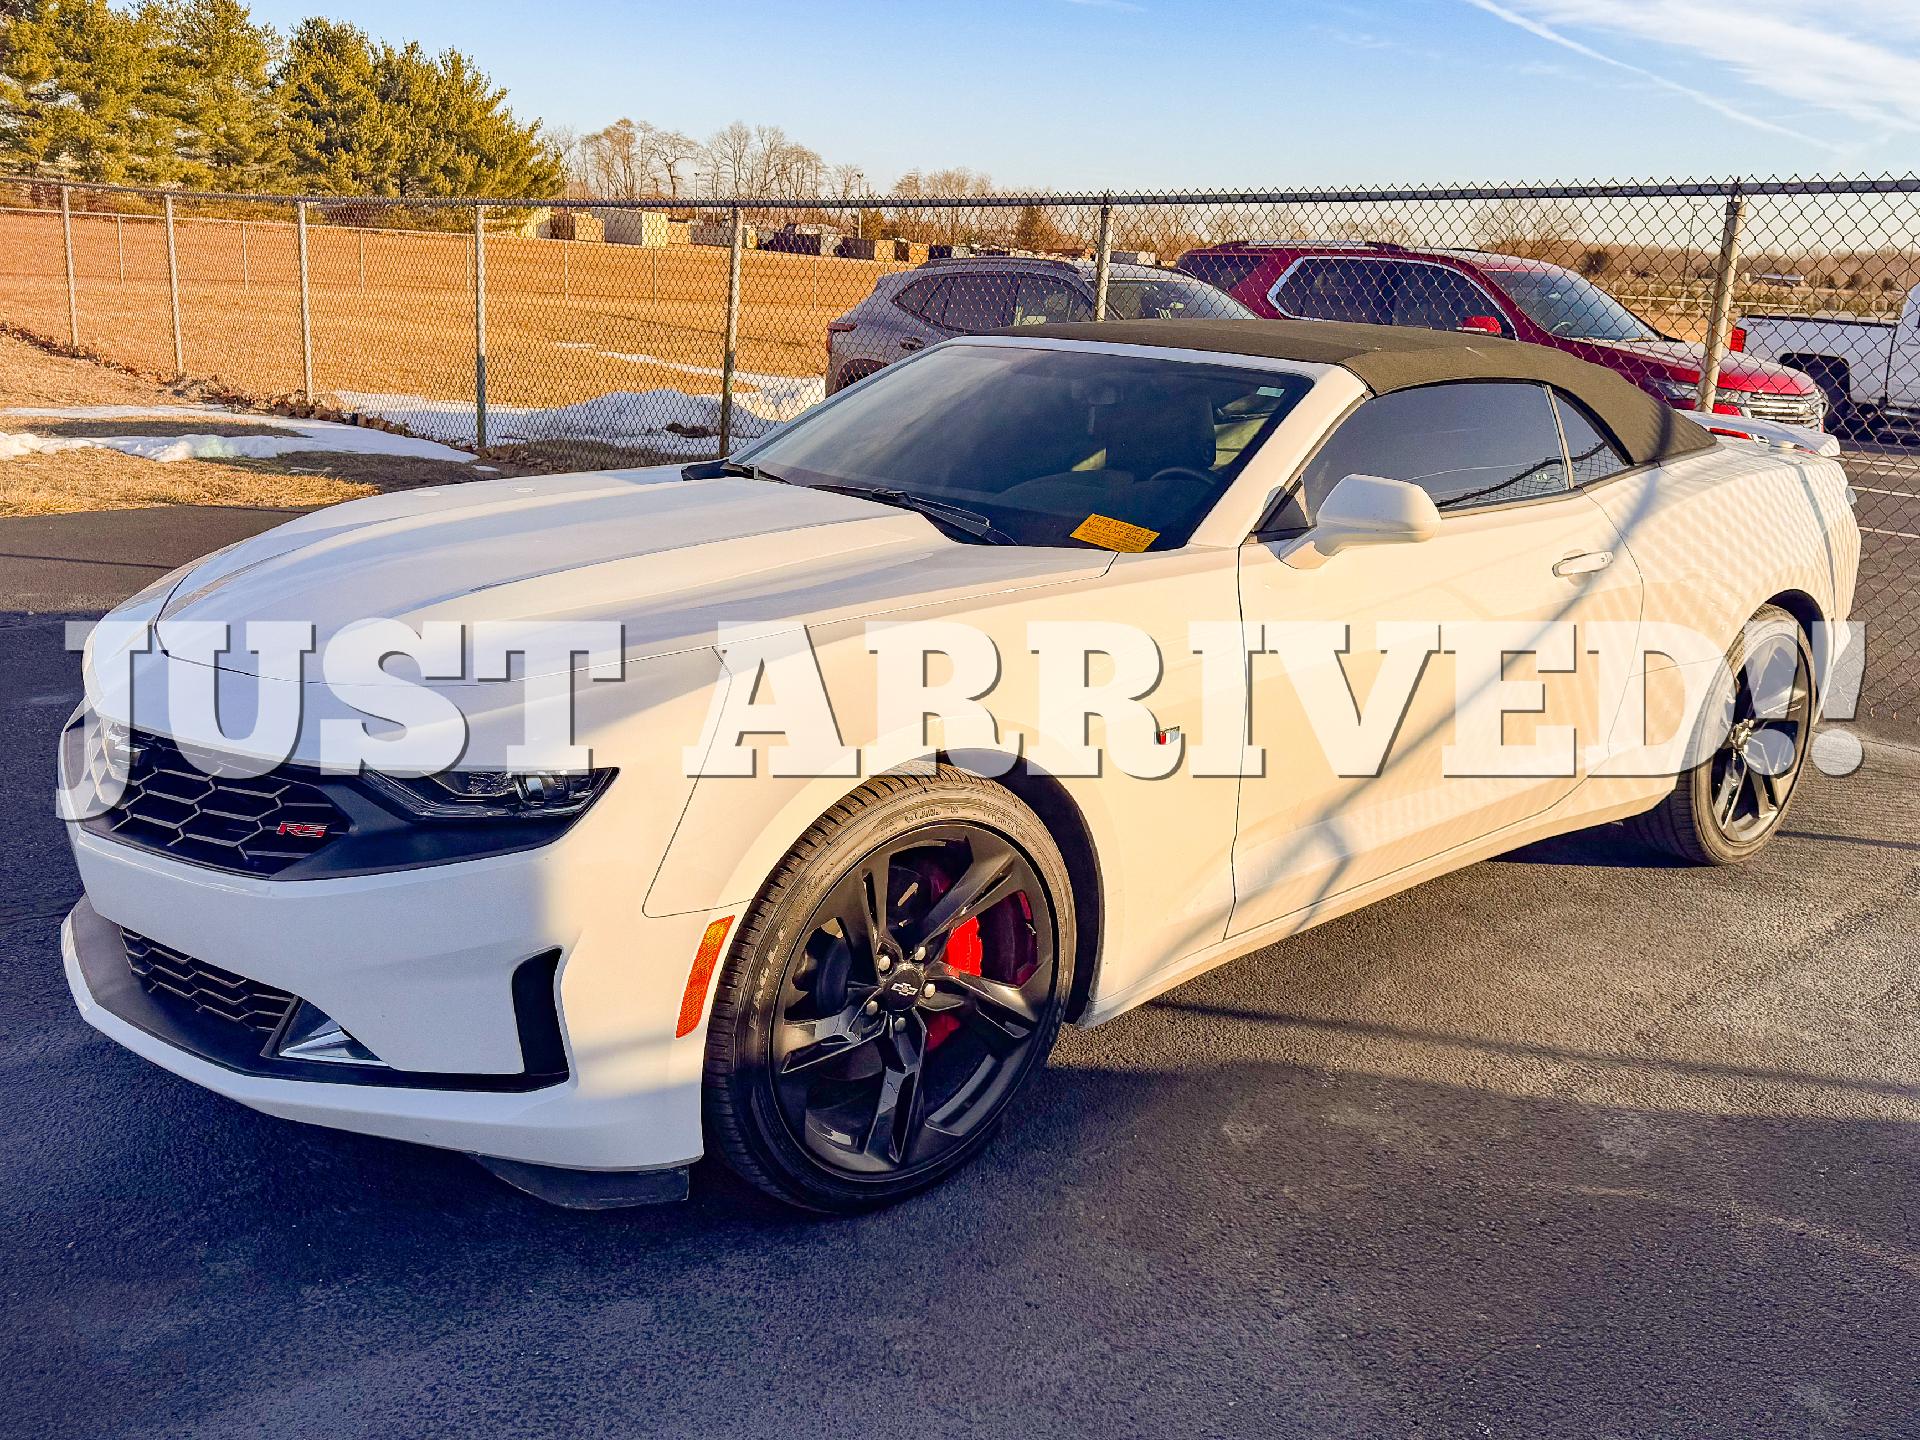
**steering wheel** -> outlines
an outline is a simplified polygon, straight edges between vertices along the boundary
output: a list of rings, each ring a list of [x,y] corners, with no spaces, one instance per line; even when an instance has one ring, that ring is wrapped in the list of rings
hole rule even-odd
[[[1212,488],[1217,482],[1215,477],[1205,472],[1192,467],[1180,466],[1170,466],[1153,473],[1145,483],[1151,485],[1167,477],[1175,477]]]

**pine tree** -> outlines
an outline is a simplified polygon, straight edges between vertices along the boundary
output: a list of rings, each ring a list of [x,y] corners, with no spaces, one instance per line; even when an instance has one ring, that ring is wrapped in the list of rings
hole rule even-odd
[[[6,167],[40,174],[110,182],[168,180],[164,126],[150,109],[151,35],[147,17],[113,9],[103,0],[33,0],[13,7],[0,31],[0,157]]]
[[[417,195],[558,196],[565,179],[559,154],[540,137],[538,122],[522,125],[505,106],[505,94],[460,51],[450,49],[431,58],[415,43],[399,49],[384,47],[376,64],[381,91],[402,137],[399,170],[400,193]]]
[[[163,0],[147,8],[158,44],[154,104],[170,124],[181,184],[231,190],[271,189],[285,179],[288,156],[270,76],[280,43],[270,27],[254,23],[246,6],[237,0]]]
[[[397,195],[403,139],[392,108],[383,97],[375,49],[365,33],[347,24],[309,17],[295,29],[275,78],[275,99],[281,113],[289,166],[297,185],[331,193]]]
[[[458,50],[430,56],[417,45],[377,45],[357,27],[320,18],[305,19],[282,48],[272,28],[254,22],[244,0],[141,0],[137,9],[115,9],[105,0],[0,0],[0,168],[82,179],[257,191],[287,182],[321,192],[397,196],[558,196],[565,178],[558,148],[507,109],[505,93]]]

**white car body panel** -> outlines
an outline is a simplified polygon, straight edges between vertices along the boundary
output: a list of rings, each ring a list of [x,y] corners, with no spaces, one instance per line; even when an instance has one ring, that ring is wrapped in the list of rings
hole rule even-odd
[[[1855,405],[1909,415],[1920,414],[1920,286],[1907,295],[1899,320],[1892,322],[1818,315],[1760,314],[1742,316],[1737,323],[1747,332],[1745,352],[1770,361],[1785,358],[1800,369],[1823,360],[1843,368],[1848,400]]]
[[[1312,908],[1350,888],[1472,838],[1534,817],[1566,797],[1578,777],[1460,779],[1442,775],[1442,750],[1451,740],[1456,679],[1453,655],[1442,651],[1427,662],[1388,763],[1377,778],[1347,779],[1334,774],[1325,755],[1297,742],[1312,731],[1286,673],[1272,666],[1254,696],[1255,741],[1288,761],[1242,783],[1242,818],[1233,862],[1238,895],[1232,928],[1237,934]],[[1247,546],[1242,551],[1242,608],[1247,621],[1277,622],[1360,618],[1517,622],[1536,635],[1552,622],[1638,624],[1641,605],[1641,578],[1614,525],[1585,492],[1563,497],[1450,515],[1412,564],[1403,546],[1343,552],[1317,569],[1301,570],[1288,563],[1295,546]],[[1583,735],[1606,734],[1625,692],[1597,693],[1591,667],[1572,684],[1553,685],[1554,706],[1547,715],[1513,717],[1506,730],[1512,744],[1527,744],[1541,725],[1574,723]],[[1381,659],[1367,624],[1356,624],[1346,675],[1356,695],[1370,694]],[[1584,555],[1612,557],[1601,569],[1565,578],[1552,573],[1557,561]],[[1509,665],[1510,679],[1535,678],[1530,661]]]
[[[1308,541],[1246,542],[1247,535],[1319,441],[1368,391],[1341,368],[1246,360],[1315,380],[1182,549],[1137,554],[957,544],[922,517],[844,496],[742,478],[683,482],[670,470],[499,481],[380,497],[310,515],[221,553],[126,613],[187,619],[315,620],[323,640],[361,618],[615,620],[627,625],[625,679],[577,685],[578,739],[621,775],[578,823],[550,845],[509,855],[336,880],[275,881],[187,865],[69,827],[92,913],[218,966],[309,999],[399,1070],[514,1075],[523,1063],[508,984],[516,962],[558,947],[558,1001],[570,1073],[562,1084],[521,1094],[324,1085],[226,1071],[123,1022],[91,996],[79,961],[101,929],[78,911],[65,936],[69,982],[88,1021],[177,1073],[269,1113],[516,1160],[582,1169],[635,1170],[684,1164],[699,1155],[704,1025],[674,1033],[691,960],[709,921],[740,917],[797,837],[863,781],[858,777],[778,778],[760,736],[755,777],[687,776],[681,751],[698,744],[726,672],[714,647],[723,621],[805,632],[865,774],[924,757],[942,737],[876,733],[867,620],[961,620],[988,633],[1004,658],[993,709],[1016,731],[1036,716],[1040,679],[1026,630],[1036,620],[1131,624],[1151,632],[1170,662],[1149,703],[1159,728],[1198,734],[1208,695],[1185,629],[1190,619],[1351,621],[1357,637],[1348,668],[1358,695],[1371,679],[1363,628],[1392,619],[1687,623],[1725,641],[1770,596],[1797,593],[1825,620],[1847,615],[1859,543],[1838,464],[1804,451],[1735,444],[1549,499],[1450,514],[1433,540],[1315,557]],[[1081,1023],[1098,1023],[1208,967],[1474,859],[1652,805],[1672,782],[1581,773],[1560,779],[1441,782],[1437,762],[1453,680],[1438,656],[1407,725],[1410,741],[1375,779],[1345,780],[1324,767],[1302,717],[1277,691],[1254,700],[1269,772],[1235,785],[1177,770],[1170,778],[1058,777],[1097,861],[1101,942]],[[438,684],[474,725],[469,764],[499,763],[524,700],[525,680]],[[1603,734],[1627,704],[1657,705],[1653,674],[1603,692],[1589,677],[1562,689],[1534,726],[1573,718]],[[166,707],[174,656],[153,652],[133,661],[141,723],[189,741]],[[222,722],[242,730],[268,687],[242,657],[221,660]],[[355,699],[314,683],[294,758],[316,756],[315,727]],[[1564,558],[1606,552],[1613,560],[1568,578],[1552,573]]]

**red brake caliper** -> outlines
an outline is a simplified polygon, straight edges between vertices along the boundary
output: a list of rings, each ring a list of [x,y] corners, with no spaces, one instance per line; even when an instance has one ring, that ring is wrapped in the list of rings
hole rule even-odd
[[[953,931],[944,952],[944,960],[956,970],[976,975],[981,973],[983,953],[978,916],[969,919]],[[929,1049],[937,1047],[959,1027],[959,1021],[950,1015],[936,1014],[928,1022],[927,1044]]]

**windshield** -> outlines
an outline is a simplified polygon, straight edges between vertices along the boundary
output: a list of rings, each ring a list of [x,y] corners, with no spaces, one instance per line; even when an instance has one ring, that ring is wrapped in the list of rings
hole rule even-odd
[[[794,484],[894,489],[972,511],[1018,544],[1163,551],[1183,545],[1268,432],[1312,386],[1308,377],[1283,372],[1064,348],[947,344],[890,367],[739,454],[737,461]]]
[[[1545,270],[1539,271],[1497,270],[1489,272],[1512,300],[1537,326],[1557,337],[1606,341],[1655,340],[1665,338],[1608,294],[1582,278],[1565,271]]]
[[[1115,278],[1108,283],[1108,317],[1118,319],[1161,319],[1184,318],[1244,319],[1256,318],[1250,310],[1220,290],[1197,280],[1175,279],[1132,280]]]

